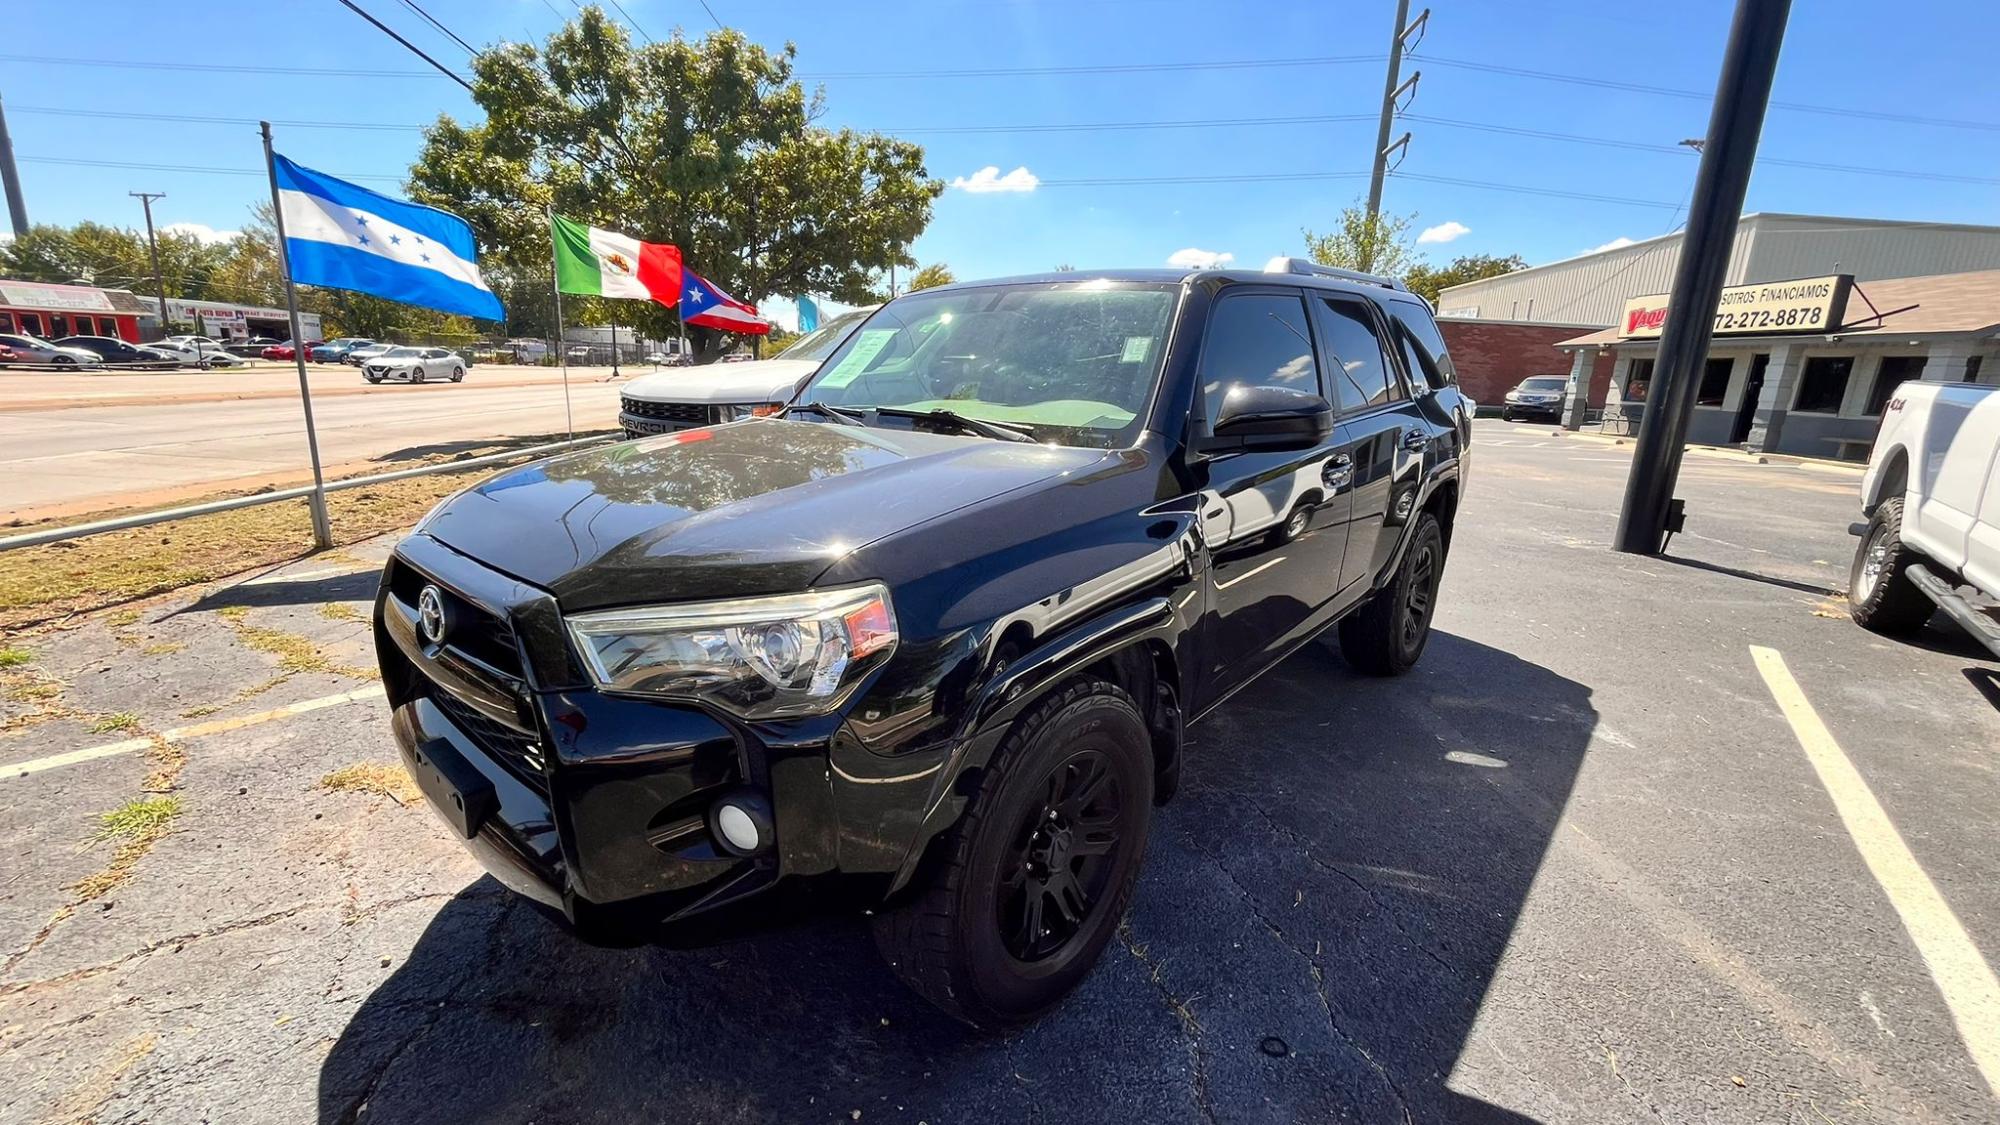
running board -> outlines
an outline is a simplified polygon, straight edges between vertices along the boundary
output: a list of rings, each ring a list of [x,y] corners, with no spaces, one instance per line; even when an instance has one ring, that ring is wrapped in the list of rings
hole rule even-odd
[[[1957,590],[1935,575],[1922,564],[1913,564],[1905,568],[1904,573],[1920,591],[1998,658],[2000,658],[2000,623],[1976,606]]]

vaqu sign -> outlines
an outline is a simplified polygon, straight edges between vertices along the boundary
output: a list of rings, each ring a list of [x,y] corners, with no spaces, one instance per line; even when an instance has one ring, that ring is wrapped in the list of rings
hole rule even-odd
[[[1852,275],[1831,275],[1819,277],[1755,283],[1725,288],[1720,296],[1712,330],[1714,335],[1809,333],[1833,331],[1840,323],[1853,280]],[[1667,294],[1629,298],[1618,326],[1620,338],[1657,338],[1662,334],[1670,308]]]

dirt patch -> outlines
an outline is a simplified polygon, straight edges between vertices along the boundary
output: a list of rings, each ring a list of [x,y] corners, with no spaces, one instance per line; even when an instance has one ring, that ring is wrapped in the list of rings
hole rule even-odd
[[[422,800],[422,794],[405,771],[397,767],[376,763],[358,763],[334,771],[324,776],[319,783],[320,788],[332,792],[357,792],[386,797],[400,805],[406,806]]]

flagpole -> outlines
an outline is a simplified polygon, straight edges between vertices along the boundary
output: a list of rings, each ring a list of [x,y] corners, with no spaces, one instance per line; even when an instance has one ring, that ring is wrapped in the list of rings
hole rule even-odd
[[[334,545],[330,527],[323,474],[318,446],[306,364],[306,342],[303,337],[298,303],[290,265],[286,231],[279,188],[276,179],[270,121],[260,121],[260,129],[270,186],[280,271],[284,279],[290,330],[299,381],[305,426],[315,490],[308,496],[315,548],[328,549]]]
[[[566,349],[563,338],[563,317],[561,297],[559,263],[554,240],[554,219],[552,207],[547,210],[550,223],[552,254],[552,282],[554,287],[557,337],[556,342],[562,373],[566,426],[569,438],[575,438],[570,395]]]

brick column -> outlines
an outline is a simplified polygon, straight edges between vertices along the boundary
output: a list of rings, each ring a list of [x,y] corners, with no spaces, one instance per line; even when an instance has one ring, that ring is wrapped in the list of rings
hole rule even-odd
[[[1776,450],[1804,360],[1803,346],[1795,342],[1775,345],[1771,351],[1753,421],[1745,445],[1752,450],[1768,452]]]
[[[1953,341],[1933,344],[1927,353],[1926,362],[1921,374],[1922,381],[1961,382],[1966,380],[1968,361],[1978,348],[1971,342]]]
[[[1564,429],[1574,431],[1580,430],[1587,415],[1589,388],[1594,366],[1595,348],[1578,348],[1573,351],[1572,365],[1565,388],[1565,395],[1561,416],[1561,424]]]

